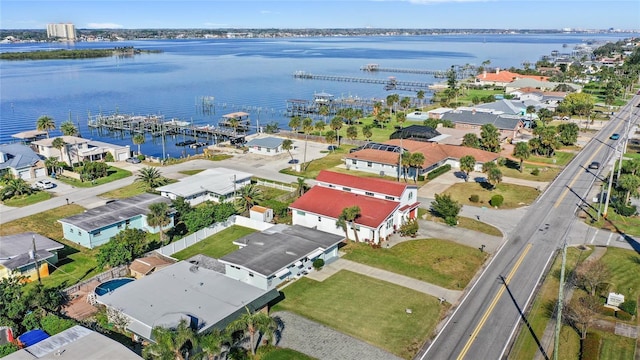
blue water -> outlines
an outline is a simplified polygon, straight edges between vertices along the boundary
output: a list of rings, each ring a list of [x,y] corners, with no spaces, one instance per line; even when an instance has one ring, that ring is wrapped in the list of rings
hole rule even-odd
[[[112,291],[126,284],[136,280],[129,278],[119,278],[111,280],[102,283],[96,287],[95,292],[98,296],[101,296],[107,294]]]
[[[395,76],[400,80],[412,80],[432,83],[440,81],[424,74],[366,73],[359,70],[364,64],[377,63],[385,67],[445,70],[452,65],[479,65],[489,58],[492,66],[504,68],[519,67],[525,61],[533,63],[554,50],[570,52],[574,45],[590,40],[617,40],[631,35],[558,34],[554,35],[440,35],[429,36],[263,39],[155,40],[117,42],[62,44],[1,44],[0,52],[61,48],[112,48],[116,46],[133,46],[137,48],[163,50],[161,54],[144,54],[129,58],[116,57],[78,60],[3,61],[0,65],[0,143],[10,142],[14,133],[34,129],[37,118],[45,114],[53,117],[58,125],[69,119],[79,125],[82,137],[135,147],[130,138],[90,130],[87,126],[87,115],[121,113],[141,115],[162,114],[166,119],[177,118],[197,125],[216,124],[223,114],[235,111],[249,111],[254,125],[277,121],[284,129],[289,120],[283,116],[287,99],[311,99],[316,92],[329,92],[337,97],[386,98],[390,93],[384,90],[382,85],[294,79],[292,73],[299,70],[320,74],[382,78]],[[194,149],[174,147],[174,142],[184,140],[179,135],[165,141],[167,154],[175,157],[195,153]],[[141,152],[158,157],[162,153],[162,140],[148,136]],[[204,116],[196,105],[202,96],[214,96],[215,112]],[[402,97],[415,94],[398,92]]]

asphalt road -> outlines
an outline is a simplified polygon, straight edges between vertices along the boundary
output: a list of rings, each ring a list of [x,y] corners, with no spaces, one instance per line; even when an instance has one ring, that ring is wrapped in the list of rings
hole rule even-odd
[[[526,320],[520,315],[527,307],[543,273],[555,253],[563,244],[576,220],[576,209],[587,200],[590,189],[597,177],[608,173],[610,161],[615,154],[615,145],[622,140],[609,140],[611,133],[623,133],[627,119],[634,123],[640,116],[640,109],[634,106],[640,101],[640,96],[635,96],[572,161],[529,209],[478,280],[467,292],[462,301],[446,321],[435,339],[418,353],[415,359],[505,359],[518,324],[526,327]],[[597,170],[589,170],[588,165],[593,161],[598,161],[603,165]],[[628,237],[631,243],[636,241]],[[638,249],[636,242],[633,247]]]

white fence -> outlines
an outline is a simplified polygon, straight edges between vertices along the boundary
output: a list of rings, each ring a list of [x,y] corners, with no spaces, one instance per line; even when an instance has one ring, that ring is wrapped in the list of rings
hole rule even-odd
[[[273,224],[248,218],[243,216],[235,216],[235,224],[241,226],[251,228],[259,231],[263,231],[273,226]]]
[[[258,185],[274,188],[287,191],[292,192],[296,190],[296,188],[292,186],[286,185],[279,183],[266,181],[264,180],[258,179],[256,183]]]

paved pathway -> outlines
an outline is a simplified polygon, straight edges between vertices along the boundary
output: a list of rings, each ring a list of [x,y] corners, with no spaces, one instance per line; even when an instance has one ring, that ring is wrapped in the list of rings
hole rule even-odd
[[[280,318],[284,326],[278,346],[292,349],[322,360],[342,360],[355,359],[378,360],[400,360],[402,359],[384,350],[315,322],[289,312],[274,312],[272,316]]]
[[[443,298],[451,304],[455,304],[462,295],[462,291],[452,290],[448,289],[422,281],[409,277],[355,262],[341,258],[323,267],[322,271],[312,271],[307,277],[317,281],[323,281],[341,270],[347,270],[381,280],[385,281],[436,297]]]

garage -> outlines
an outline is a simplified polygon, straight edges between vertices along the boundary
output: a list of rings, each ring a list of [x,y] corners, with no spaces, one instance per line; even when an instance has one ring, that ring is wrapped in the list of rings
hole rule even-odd
[[[44,177],[48,174],[46,174],[46,169],[44,168],[38,168],[36,169],[35,170],[35,174],[36,178]]]
[[[28,180],[31,179],[31,174],[30,169],[26,169],[28,170],[20,170],[18,173],[18,177],[24,180]]]

